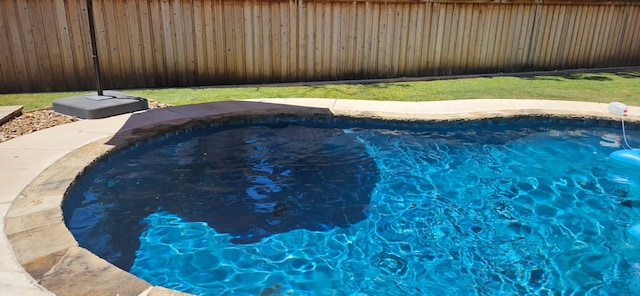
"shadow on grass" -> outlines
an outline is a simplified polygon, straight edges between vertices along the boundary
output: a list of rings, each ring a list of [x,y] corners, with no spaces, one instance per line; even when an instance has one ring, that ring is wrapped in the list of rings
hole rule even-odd
[[[634,79],[640,78],[640,73],[638,72],[617,72],[612,74],[622,78],[632,79],[636,78]]]
[[[559,72],[558,74],[534,75],[526,75],[514,76],[526,80],[538,80],[557,81],[578,80],[601,81],[610,81],[614,79],[602,73],[567,73]],[[640,72],[612,72],[608,74],[617,76],[621,78],[632,79],[636,79],[640,78]]]
[[[556,81],[579,80],[602,81],[610,81],[614,79],[603,75],[595,74],[586,74],[580,73],[582,74],[561,74],[550,76],[551,75],[537,76],[538,75],[516,76],[516,77],[527,80],[537,80]]]

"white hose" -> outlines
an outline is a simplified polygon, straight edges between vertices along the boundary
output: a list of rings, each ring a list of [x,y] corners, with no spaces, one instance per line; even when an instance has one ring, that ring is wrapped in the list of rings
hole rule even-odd
[[[632,148],[628,143],[626,135],[625,127],[624,122],[624,115],[622,116],[621,117],[622,132],[623,136],[624,142],[627,148],[633,150],[637,150],[636,148]]]

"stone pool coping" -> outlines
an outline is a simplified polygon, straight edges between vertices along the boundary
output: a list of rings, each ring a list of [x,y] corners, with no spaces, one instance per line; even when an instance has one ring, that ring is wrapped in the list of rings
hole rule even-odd
[[[29,134],[0,144],[0,214],[3,218],[0,239],[0,290],[9,295],[156,295],[188,295],[150,284],[112,265],[78,245],[63,221],[61,206],[64,194],[77,175],[97,158],[112,150],[140,139],[176,129],[182,126],[249,116],[275,115],[284,116],[344,116],[366,118],[445,121],[528,116],[545,116],[565,118],[581,118],[599,120],[619,120],[619,116],[609,115],[607,103],[592,103],[568,101],[521,100],[500,100],[486,99],[425,102],[369,101],[334,99],[255,99],[251,100],[217,102],[149,110],[102,119],[80,121]],[[640,108],[630,106],[625,121],[640,122]]]

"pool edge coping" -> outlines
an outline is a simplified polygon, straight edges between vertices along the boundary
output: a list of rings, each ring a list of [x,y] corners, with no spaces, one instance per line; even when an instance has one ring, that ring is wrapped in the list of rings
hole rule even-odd
[[[79,174],[94,161],[113,150],[143,138],[165,133],[188,124],[199,124],[237,116],[260,115],[294,115],[298,116],[323,115],[390,120],[448,121],[531,116],[546,116],[562,118],[580,118],[600,120],[615,120],[619,118],[608,113],[606,103],[530,100],[468,100],[425,102],[399,102],[363,101],[332,99],[258,99],[252,100],[218,102],[150,110],[126,115],[126,120],[116,131],[97,140],[87,140],[73,149],[36,174],[13,200],[3,220],[3,230],[11,246],[14,258],[33,279],[35,284],[59,295],[79,295],[83,294],[100,295],[112,294],[119,289],[119,293],[130,295],[189,295],[154,286],[112,265],[78,245],[63,221],[61,206],[65,192]],[[640,122],[640,116],[629,116],[625,121]],[[629,107],[632,114],[640,114],[640,108]],[[49,134],[45,130],[36,135],[44,138]],[[85,121],[80,121],[76,126],[81,127]]]

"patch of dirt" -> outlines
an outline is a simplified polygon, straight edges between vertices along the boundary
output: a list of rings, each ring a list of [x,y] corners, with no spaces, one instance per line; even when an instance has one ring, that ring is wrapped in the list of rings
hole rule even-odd
[[[1,125],[0,126],[0,142],[2,142],[24,135],[37,131],[52,127],[77,121],[81,119],[55,112],[50,108],[29,111]],[[149,107],[150,109],[167,107],[172,105],[166,104],[151,100],[148,100]]]

